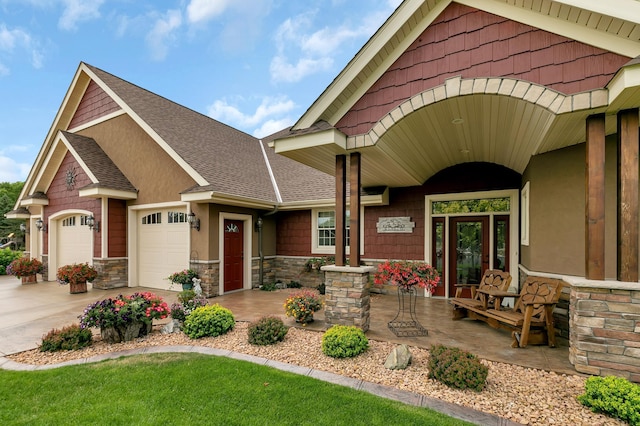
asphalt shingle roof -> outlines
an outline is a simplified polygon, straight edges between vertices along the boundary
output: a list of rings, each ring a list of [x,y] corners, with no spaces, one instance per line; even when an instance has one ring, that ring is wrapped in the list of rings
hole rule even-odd
[[[135,192],[136,189],[120,170],[99,146],[94,139],[76,134],[62,131],[62,133],[98,181],[85,187],[96,187]]]
[[[184,190],[188,192],[204,190],[276,203],[277,197],[261,147],[261,141],[254,137],[119,78],[100,69],[87,64],[88,68],[93,72],[175,151],[179,156],[207,181],[208,185]],[[263,143],[284,202],[333,197],[333,177],[277,154]],[[329,192],[324,188],[328,184]]]

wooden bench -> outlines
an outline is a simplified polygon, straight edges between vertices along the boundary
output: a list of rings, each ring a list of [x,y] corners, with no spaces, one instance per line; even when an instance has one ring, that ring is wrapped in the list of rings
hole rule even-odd
[[[488,305],[485,298],[482,305],[468,305],[464,307],[467,317],[483,321],[495,328],[507,329],[512,331],[513,342],[511,346],[524,348],[529,344],[547,344],[551,347],[555,347],[555,331],[553,323],[553,310],[561,295],[563,285],[562,280],[530,276],[523,284],[520,294],[511,293],[501,290],[479,288],[477,294],[495,297],[495,303],[493,307]],[[506,297],[516,297],[516,302],[513,309],[507,309],[501,308],[501,302]]]
[[[492,290],[497,291],[507,291],[510,285],[512,277],[509,273],[499,270],[486,270],[482,278],[479,283],[470,285],[468,284],[456,285],[456,297],[449,299],[454,308],[454,319],[461,319],[467,317],[467,313],[469,309],[475,309],[490,306],[492,302],[490,297],[483,293],[480,293],[476,290],[481,289],[484,291]],[[466,298],[459,297],[461,288],[470,288],[472,297]]]

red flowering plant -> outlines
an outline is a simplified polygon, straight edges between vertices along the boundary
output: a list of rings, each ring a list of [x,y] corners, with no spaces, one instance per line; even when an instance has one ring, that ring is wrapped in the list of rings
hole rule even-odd
[[[57,280],[61,285],[82,283],[83,282],[91,282],[96,278],[98,274],[95,268],[87,263],[82,263],[78,264],[74,263],[69,265],[64,265],[57,270]]]
[[[43,271],[43,264],[36,258],[21,257],[14,260],[10,263],[6,269],[6,273],[9,275],[13,275],[19,278],[31,276],[42,273]]]
[[[374,276],[374,285],[381,286],[389,283],[405,290],[410,290],[416,287],[423,288],[432,295],[440,280],[437,270],[427,263],[420,261],[405,261],[407,260],[395,261],[388,260],[378,265],[378,269]]]
[[[110,298],[98,301],[88,306],[80,317],[80,325],[84,328],[96,327],[100,328],[125,326],[134,322],[139,322],[150,324],[155,319],[163,319],[168,317],[170,312],[168,304],[159,296],[150,292],[138,292],[128,296],[120,295],[115,298]]]

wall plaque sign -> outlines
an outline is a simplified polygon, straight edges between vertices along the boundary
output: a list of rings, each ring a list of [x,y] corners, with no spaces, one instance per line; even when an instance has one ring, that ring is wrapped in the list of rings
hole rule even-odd
[[[376,225],[378,233],[412,233],[415,227],[415,223],[410,221],[410,217],[380,217]]]

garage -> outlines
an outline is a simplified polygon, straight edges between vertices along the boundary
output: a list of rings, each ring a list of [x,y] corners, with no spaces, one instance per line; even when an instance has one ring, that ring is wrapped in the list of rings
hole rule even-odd
[[[177,208],[171,209],[143,210],[138,212],[137,231],[138,285],[146,287],[161,289],[168,289],[171,283],[166,279],[171,273],[188,268],[188,248],[189,226],[187,222],[187,214]]]
[[[57,267],[75,263],[87,263],[92,264],[93,253],[92,248],[93,238],[92,231],[85,223],[87,215],[73,215],[57,220]]]

